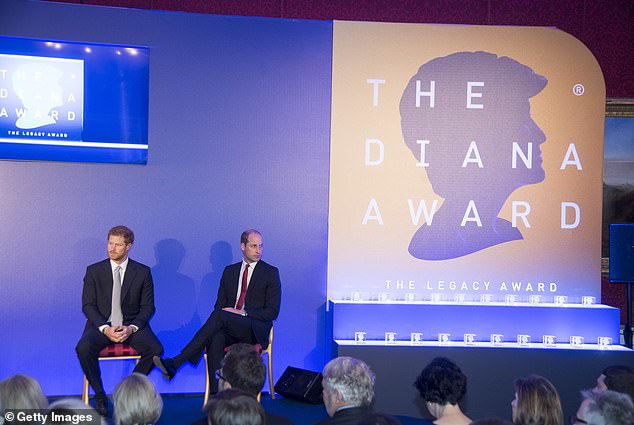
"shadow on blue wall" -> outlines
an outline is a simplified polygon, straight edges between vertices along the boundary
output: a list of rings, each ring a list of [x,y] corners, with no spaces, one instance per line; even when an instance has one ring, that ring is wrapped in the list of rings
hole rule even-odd
[[[233,262],[232,246],[226,241],[216,241],[211,245],[209,255],[209,262],[211,266],[211,271],[202,278],[198,297],[197,308],[198,315],[202,320],[206,320],[213,310],[217,297],[217,293],[221,276],[225,267]]]
[[[194,280],[190,277],[178,271],[186,255],[185,247],[181,242],[175,239],[162,239],[154,245],[156,264],[152,269],[155,288],[155,300],[156,312],[150,323],[163,345],[166,353],[178,352],[191,337],[200,326],[200,319],[195,308],[196,302],[196,294]]]

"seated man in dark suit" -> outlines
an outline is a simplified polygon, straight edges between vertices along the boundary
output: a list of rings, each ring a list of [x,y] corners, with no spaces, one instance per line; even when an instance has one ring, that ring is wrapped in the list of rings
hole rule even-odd
[[[238,342],[259,343],[265,350],[268,346],[268,338],[272,323],[278,316],[281,299],[281,286],[278,268],[261,261],[262,249],[262,235],[258,230],[250,229],[242,232],[240,245],[243,256],[243,261],[227,266],[223,271],[214,310],[206,322],[176,357],[163,359],[157,356],[153,361],[167,379],[172,379],[178,368],[188,361],[193,364],[197,363],[206,347],[208,358],[208,370],[210,378],[210,393],[217,393],[218,383],[215,373],[224,355],[224,348]]]
[[[230,389],[237,389],[245,392],[256,398],[260,392],[264,384],[266,376],[266,368],[263,362],[262,357],[251,344],[239,343],[231,346],[229,351],[221,362],[221,369],[216,372],[219,379],[218,387],[220,392]],[[292,421],[285,417],[276,415],[265,411],[265,421],[266,425],[292,425]],[[207,418],[204,418],[191,425],[207,425]]]
[[[370,407],[374,396],[374,380],[375,376],[366,363],[358,359],[350,357],[338,357],[327,363],[323,370],[323,399],[327,412],[330,417],[319,422],[315,425],[355,425],[371,413]]]
[[[88,319],[83,334],[75,348],[83,371],[95,393],[97,410],[102,416],[107,416],[107,401],[102,382],[98,359],[99,352],[108,345],[125,342],[137,351],[142,356],[133,371],[147,375],[154,368],[152,357],[163,353],[163,347],[149,326],[149,320],[155,311],[154,300],[154,289],[150,268],[129,258],[128,254],[134,242],[134,233],[126,226],[115,226],[108,233],[108,254],[110,258],[88,266],[86,271],[82,295],[82,311]]]

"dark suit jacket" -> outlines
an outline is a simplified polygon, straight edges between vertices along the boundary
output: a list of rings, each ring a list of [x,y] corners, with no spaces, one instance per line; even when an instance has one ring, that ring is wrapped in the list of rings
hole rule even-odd
[[[281,285],[278,268],[260,260],[256,265],[250,280],[246,295],[244,308],[251,321],[251,326],[256,339],[266,350],[268,344],[268,337],[273,321],[278,317],[281,300]],[[220,282],[215,310],[235,306],[237,293],[240,270],[242,261],[228,266],[224,270]]]
[[[353,407],[337,411],[333,416],[318,422],[313,425],[355,425],[362,419],[373,412],[368,407]]]
[[[134,325],[141,329],[147,326],[150,318],[155,311],[153,283],[150,268],[133,260],[129,259],[121,289],[121,302],[124,326]],[[82,310],[87,318],[86,328],[91,327],[98,327],[107,323],[111,313],[113,278],[110,260],[108,259],[88,266],[85,275],[82,296]]]

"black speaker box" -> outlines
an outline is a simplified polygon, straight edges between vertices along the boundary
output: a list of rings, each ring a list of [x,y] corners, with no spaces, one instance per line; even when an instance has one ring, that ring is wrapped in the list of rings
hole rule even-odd
[[[289,366],[278,380],[274,387],[275,392],[285,397],[314,404],[318,404],[322,403],[322,377],[321,373],[301,369]]]
[[[610,260],[609,267],[610,281],[615,282],[623,282],[634,281],[634,224],[610,224]]]

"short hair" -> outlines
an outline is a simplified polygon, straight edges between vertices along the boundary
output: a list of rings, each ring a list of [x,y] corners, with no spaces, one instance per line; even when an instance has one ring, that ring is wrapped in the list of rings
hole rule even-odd
[[[553,384],[547,379],[541,376],[533,374],[525,378],[517,378],[514,383],[517,396],[516,416],[513,421],[517,425],[563,425],[563,413],[559,395]]]
[[[90,406],[86,404],[79,398],[66,397],[57,400],[50,404],[48,408],[48,412],[54,412],[59,415],[69,415],[72,417],[67,420],[60,422],[56,421],[56,425],[77,425],[77,420],[70,419],[75,415],[90,415],[98,420],[94,422],[88,421],[91,423],[106,423],[104,418],[103,418]]]
[[[255,397],[244,391],[232,388],[220,392],[208,402],[203,410],[208,413],[208,425],[265,425],[265,415],[262,407]]]
[[[603,369],[602,374],[606,376],[604,382],[608,390],[610,390],[626,394],[630,396],[634,401],[634,368],[622,365],[614,365]]]
[[[465,395],[467,390],[467,378],[458,366],[450,359],[443,357],[436,357],[423,369],[414,384],[424,401],[435,403],[442,405],[450,404],[455,405],[459,403]]]
[[[323,370],[323,385],[328,389],[332,389],[338,392],[346,404],[352,406],[370,406],[374,397],[374,384],[375,376],[366,363],[358,359],[344,356],[336,358],[327,363]]]
[[[582,392],[584,398],[590,400],[584,418],[588,425],[627,425],[634,424],[634,403],[630,397],[626,394],[610,390],[602,391],[597,391],[587,390]]]
[[[251,234],[256,234],[262,236],[262,235],[258,230],[254,229],[248,229],[244,231],[243,231],[241,235],[240,240],[241,244],[245,244],[245,246],[248,242],[248,239]]]
[[[38,381],[34,378],[30,376],[22,374],[17,374],[0,381],[0,411],[4,409],[46,409],[48,405],[48,401],[44,395],[41,387]]]
[[[109,230],[108,235],[108,240],[112,236],[122,236],[126,244],[134,244],[134,234],[132,230],[127,227],[122,225],[117,226],[113,227]]]
[[[148,377],[139,373],[133,373],[121,381],[117,386],[113,395],[113,401],[116,421],[115,425],[153,424],[157,422],[161,415],[163,407],[162,398]]]
[[[239,343],[231,346],[228,352],[221,362],[222,371],[224,379],[234,388],[242,390],[254,396],[258,395],[264,384],[266,376],[266,370],[261,356],[255,349],[254,345],[243,343]]]

